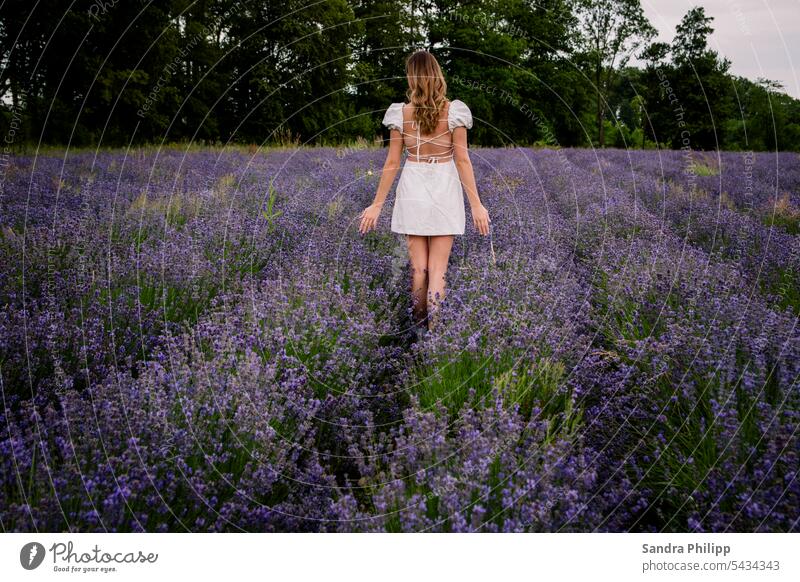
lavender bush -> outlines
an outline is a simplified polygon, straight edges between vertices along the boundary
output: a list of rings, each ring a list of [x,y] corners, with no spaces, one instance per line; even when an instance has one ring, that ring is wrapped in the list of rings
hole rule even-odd
[[[12,158],[5,172],[0,210],[0,450],[0,526],[13,531],[797,531],[800,512],[800,390],[800,159],[794,154],[764,154],[505,149],[473,149],[478,185],[495,225],[490,241],[470,231],[455,241],[439,327],[420,340],[412,333],[405,242],[388,230],[388,207],[377,231],[359,238],[354,219],[374,193],[384,152],[364,148],[218,152],[165,150]]]

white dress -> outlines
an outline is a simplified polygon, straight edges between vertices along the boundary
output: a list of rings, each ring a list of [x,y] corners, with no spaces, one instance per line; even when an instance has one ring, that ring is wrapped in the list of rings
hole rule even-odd
[[[452,145],[450,153],[436,156],[417,155],[417,159],[423,158],[428,161],[414,161],[406,159],[398,182],[390,229],[397,233],[428,236],[435,235],[463,235],[465,230],[465,209],[462,185],[452,153]],[[448,128],[451,133],[457,126],[472,127],[473,121],[469,108],[461,100],[452,100],[448,112]],[[382,123],[391,129],[397,129],[403,134],[403,103],[393,103],[386,112]],[[418,123],[412,122],[416,132],[415,146],[410,147],[419,154],[419,145],[433,140],[421,138]],[[448,158],[446,162],[437,158]]]

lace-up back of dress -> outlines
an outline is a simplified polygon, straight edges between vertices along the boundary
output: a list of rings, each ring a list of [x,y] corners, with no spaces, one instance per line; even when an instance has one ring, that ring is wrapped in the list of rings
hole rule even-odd
[[[402,132],[405,145],[409,155],[414,159],[420,161],[428,161],[451,157],[453,153],[452,135],[448,126],[448,115],[450,104],[449,101],[441,112],[436,129],[433,135],[426,136],[421,134],[419,124],[413,117],[413,107],[403,107],[403,122],[404,128]]]

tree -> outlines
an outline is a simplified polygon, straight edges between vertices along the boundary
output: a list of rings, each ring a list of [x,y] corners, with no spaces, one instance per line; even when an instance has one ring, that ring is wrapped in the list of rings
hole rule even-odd
[[[363,125],[372,134],[379,132],[381,113],[390,103],[404,100],[406,81],[404,68],[405,60],[413,48],[421,45],[424,39],[419,32],[411,4],[389,0],[358,0],[352,3],[356,21],[365,23],[362,32],[353,36],[352,42],[355,62],[352,93],[355,99],[358,112],[365,118]]]
[[[705,9],[701,7],[694,7],[687,12],[676,27],[675,35],[672,46],[672,53],[675,63],[679,65],[699,59],[708,54],[707,43],[707,37],[715,31],[710,25],[714,18],[705,15]]]
[[[596,96],[596,118],[599,146],[604,147],[604,122],[608,90],[618,67],[623,68],[642,45],[648,42],[656,35],[656,31],[644,14],[640,0],[575,0],[575,9],[580,23],[578,29],[578,47],[587,54],[593,68],[591,72],[595,84]]]
[[[490,123],[477,123],[471,132],[472,139],[486,145],[498,145],[508,143],[531,143],[539,139],[556,137],[560,144],[562,136],[574,142],[569,123],[571,112],[559,99],[573,87],[581,88],[570,75],[571,70],[566,57],[571,53],[570,32],[573,22],[569,4],[564,0],[435,0],[432,7],[425,11],[429,42],[439,59],[447,78],[451,97],[467,101],[476,119],[490,120]],[[569,103],[581,104],[580,98]]]
[[[797,106],[797,101],[782,92],[782,84],[776,81],[760,78],[754,81],[738,77],[735,81],[739,107],[738,114],[730,118],[726,125],[729,139],[726,145],[735,149],[758,150],[800,150],[800,141],[798,133],[800,126],[800,111]]]
[[[729,74],[730,62],[726,59],[720,59],[716,52],[708,49],[707,37],[714,31],[711,25],[713,18],[706,16],[703,7],[696,7],[689,10],[678,25],[672,45],[673,70],[670,80],[675,97],[679,100],[685,131],[676,126],[672,130],[672,147],[682,147],[688,139],[691,143],[691,147],[699,149],[718,149],[725,138],[722,132],[724,121],[734,114],[732,94],[733,86]]]
[[[156,2],[99,2],[95,0],[4,0],[0,8],[0,134],[13,133],[15,144],[130,145],[199,139],[208,142],[281,142],[287,137],[317,144],[336,143],[373,135],[381,129],[380,116],[389,103],[405,99],[404,58],[415,48],[429,47],[439,59],[449,84],[449,97],[465,99],[477,120],[469,139],[477,144],[639,145],[655,141],[678,148],[688,139],[692,148],[800,149],[800,104],[773,82],[733,78],[727,61],[708,48],[713,21],[702,8],[691,8],[681,21],[671,44],[648,42],[654,32],[636,0],[329,0],[160,0]],[[634,50],[645,63],[643,69],[626,65]]]
[[[230,71],[230,81],[226,90],[230,93],[232,118],[228,130],[232,138],[261,142],[277,135],[315,141],[344,139],[338,132],[344,119],[344,112],[347,99],[344,93],[350,83],[352,59],[352,36],[360,31],[349,5],[343,0],[310,3],[299,0],[285,0],[281,2],[242,2],[231,21],[226,64]]]

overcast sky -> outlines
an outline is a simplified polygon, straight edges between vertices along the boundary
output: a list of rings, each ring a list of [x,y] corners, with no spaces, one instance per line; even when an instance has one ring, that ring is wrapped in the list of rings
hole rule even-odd
[[[677,23],[692,6],[704,6],[707,15],[714,18],[712,26],[715,30],[709,41],[710,47],[733,62],[730,70],[735,74],[752,79],[763,77],[782,82],[785,91],[796,98],[800,97],[800,0],[641,0],[644,10],[653,25],[660,31],[659,40],[671,43]]]

